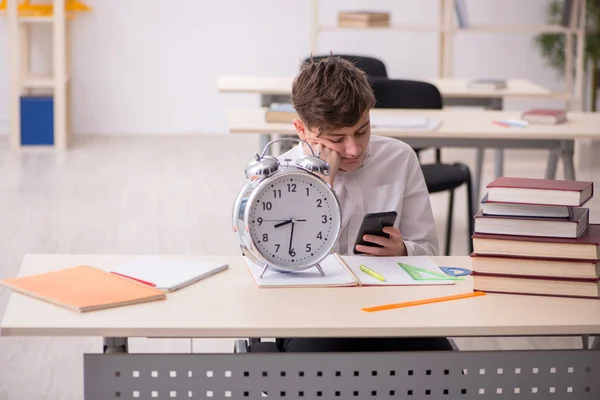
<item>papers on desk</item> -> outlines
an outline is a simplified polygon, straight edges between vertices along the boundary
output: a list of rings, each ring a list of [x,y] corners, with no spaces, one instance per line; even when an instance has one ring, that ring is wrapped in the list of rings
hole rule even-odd
[[[397,128],[409,130],[418,130],[429,131],[436,130],[441,124],[441,120],[428,118],[423,116],[386,115],[376,114],[371,114],[370,117],[371,127],[376,128],[387,128],[392,129]]]
[[[245,258],[245,262],[251,275],[258,287],[264,288],[291,287],[338,287],[371,286],[420,285],[447,285],[463,278],[448,277],[428,256],[395,257],[342,256],[331,254],[320,264],[325,274],[323,277],[316,268],[293,272],[280,272],[269,268],[261,278],[262,267]],[[383,277],[383,281],[377,279],[361,270],[361,266],[365,266]]]

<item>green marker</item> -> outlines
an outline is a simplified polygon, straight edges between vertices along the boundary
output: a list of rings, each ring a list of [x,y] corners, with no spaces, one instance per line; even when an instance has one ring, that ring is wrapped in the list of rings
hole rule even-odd
[[[381,281],[385,281],[385,278],[381,275],[365,266],[366,265],[361,265],[360,268],[360,270],[374,278],[379,280]]]

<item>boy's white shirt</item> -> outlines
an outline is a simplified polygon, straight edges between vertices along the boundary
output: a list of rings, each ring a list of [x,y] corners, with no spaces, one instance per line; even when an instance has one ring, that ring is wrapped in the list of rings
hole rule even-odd
[[[335,178],[333,187],[340,203],[342,218],[342,226],[339,240],[334,250],[342,255],[351,254],[364,214],[389,211],[395,211],[399,214],[395,225],[400,231],[406,246],[408,256],[425,255],[438,255],[439,247],[429,195],[417,156],[412,148],[400,140],[373,135],[370,139],[364,162],[357,170],[349,172],[339,171]],[[302,146],[298,145],[277,158],[281,160],[288,159],[294,162],[304,154]]]

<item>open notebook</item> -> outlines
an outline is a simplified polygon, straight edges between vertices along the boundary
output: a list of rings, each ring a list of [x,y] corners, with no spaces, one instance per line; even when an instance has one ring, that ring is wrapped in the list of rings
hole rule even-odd
[[[197,261],[187,261],[149,256],[137,258],[129,262],[122,264],[110,269],[110,272],[134,279],[167,292],[172,292],[222,271],[228,269],[228,264],[215,262]]]
[[[7,279],[0,281],[1,284],[17,292],[78,312],[85,312],[146,302],[165,299],[167,295],[162,291],[110,273],[104,270],[86,266],[76,266],[55,271],[44,273]]]
[[[337,254],[331,254],[320,263],[325,274],[323,277],[316,268],[289,273],[268,269],[261,279],[262,268],[245,257],[245,262],[249,271],[257,285],[262,288],[291,287],[337,287],[370,286],[417,285],[447,285],[463,278],[448,277],[428,256],[388,257],[354,256],[341,256]],[[382,282],[361,270],[361,264],[385,278]]]

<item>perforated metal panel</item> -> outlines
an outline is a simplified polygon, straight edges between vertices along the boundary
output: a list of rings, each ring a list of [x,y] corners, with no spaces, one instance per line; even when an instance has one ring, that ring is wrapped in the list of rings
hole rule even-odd
[[[392,353],[331,353],[293,354],[287,353],[207,354],[90,354],[84,356],[85,380],[85,400],[134,399],[263,399],[265,392],[268,398],[297,399],[394,399],[421,400],[443,399],[452,400],[483,399],[600,399],[600,350],[552,350],[545,351],[426,352]]]

